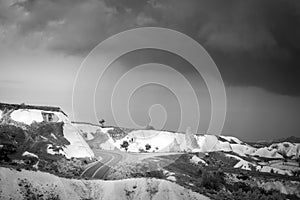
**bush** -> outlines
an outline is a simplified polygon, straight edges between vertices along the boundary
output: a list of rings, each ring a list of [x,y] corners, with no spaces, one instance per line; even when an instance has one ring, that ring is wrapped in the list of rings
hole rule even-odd
[[[17,149],[15,145],[11,144],[3,144],[1,148],[0,149],[0,161],[10,162],[8,161],[12,160],[7,156],[9,155],[16,152],[16,148]]]
[[[235,182],[232,184],[227,186],[227,188],[228,188],[230,192],[235,192],[239,190],[239,188],[242,192],[246,192],[251,191],[251,187],[243,182]]]
[[[286,199],[284,195],[277,191],[264,191],[264,190],[257,187],[252,187],[254,188],[247,189],[247,191],[246,191],[242,188],[237,188],[236,190],[232,191],[233,199],[254,200],[279,200]]]
[[[25,158],[23,158],[23,159],[25,163],[26,164],[31,166],[37,163],[38,162],[38,158],[29,156],[25,156]]]
[[[289,145],[288,143],[284,143],[283,145],[286,149],[287,147],[288,149]]]
[[[126,140],[124,141],[123,142],[120,146],[120,147],[125,149],[127,152],[129,144]]]
[[[207,189],[219,190],[225,183],[224,173],[221,171],[210,171],[202,170],[201,181],[201,186],[205,187]],[[198,173],[200,173],[199,171]]]
[[[197,173],[197,175],[202,176],[203,171],[202,170],[201,168],[200,168]]]
[[[146,144],[145,147],[146,150],[150,150],[151,149],[151,145],[150,144]]]
[[[234,182],[233,184],[229,184],[225,187],[231,192],[232,196],[231,199],[236,199],[241,200],[239,199],[248,200],[268,200],[270,199],[275,200],[286,199],[285,196],[278,191],[271,190],[269,191],[265,191],[264,189],[256,187],[257,186],[252,187],[249,185],[243,182]]]
[[[67,159],[64,157],[61,158],[56,161],[50,162],[48,162],[43,160],[39,162],[39,168],[52,173],[55,174],[57,174],[61,176],[73,178],[71,177],[79,177],[84,169],[85,164],[86,160],[74,159],[76,158],[71,159]]]
[[[99,122],[102,128],[103,127],[104,127],[105,120],[103,119],[102,118]]]
[[[137,162],[134,163],[130,162],[126,162],[118,163],[117,165],[110,169],[107,175],[107,179],[112,180],[117,180],[135,177],[143,177],[147,176],[145,174],[148,169],[148,165],[142,162],[137,161]]]
[[[22,145],[25,139],[25,134],[23,129],[14,125],[2,124],[4,125],[0,125],[0,144],[7,144]]]
[[[250,178],[249,177],[247,174],[242,173],[238,175],[237,178],[242,180],[246,180]]]
[[[146,177],[150,177],[155,178],[162,179],[166,177],[163,172],[162,170],[158,170],[154,171],[150,171],[146,172]]]

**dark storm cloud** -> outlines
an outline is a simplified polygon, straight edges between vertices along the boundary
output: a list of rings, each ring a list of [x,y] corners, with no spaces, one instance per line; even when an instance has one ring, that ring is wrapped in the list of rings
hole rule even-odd
[[[35,32],[39,32],[49,37],[48,48],[54,51],[70,54],[79,54],[84,55],[100,42],[111,35],[130,28],[145,26],[160,26],[178,30],[192,37],[205,47],[216,62],[227,85],[248,86],[256,86],[276,93],[290,95],[300,95],[300,61],[299,57],[300,53],[300,0],[255,0],[249,1],[229,0],[225,1],[219,0],[147,0],[109,0],[99,1],[95,0],[81,1],[66,0],[62,1],[52,1],[48,0],[40,1],[30,0],[17,3],[7,6],[0,6],[0,23],[13,23],[17,25],[20,37]]]
[[[18,15],[10,18],[17,27],[18,29],[18,35],[21,37],[27,36],[34,33],[38,33],[49,38],[47,46],[50,50],[62,52],[69,54],[79,54],[84,55],[92,49],[93,47],[106,38],[121,31],[123,31],[131,28],[153,23],[153,20],[142,13],[138,14],[134,13],[132,9],[122,9],[118,6],[109,6],[104,1],[92,0],[83,1],[75,0],[52,1],[50,0],[40,1],[32,0],[18,1],[6,7],[11,11],[7,13],[18,13]]]
[[[235,1],[231,0],[227,1],[214,0],[210,1],[194,0],[187,1],[175,0],[156,0],[146,2],[143,8],[140,4],[138,7],[147,16],[153,18],[157,26],[172,28],[180,31],[194,38],[207,49],[217,64],[222,74],[225,81],[228,85],[243,86],[257,86],[276,93],[288,95],[300,95],[300,70],[299,72],[300,61],[299,57],[300,53],[300,2],[296,0],[292,1],[270,0],[262,1],[258,0],[252,1]]]

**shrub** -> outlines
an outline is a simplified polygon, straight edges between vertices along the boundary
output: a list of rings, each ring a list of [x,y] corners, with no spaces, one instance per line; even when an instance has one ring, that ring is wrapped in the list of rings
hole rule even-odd
[[[227,189],[228,187],[229,191],[234,192],[239,190],[240,189],[241,191],[247,193],[245,192],[251,191],[251,187],[245,183],[243,182],[235,182],[232,184],[227,186]]]
[[[102,118],[99,122],[102,128],[103,127],[104,127],[105,120],[103,119]]]
[[[149,177],[161,179],[165,178],[165,176],[162,170],[156,170],[154,171],[150,171],[146,172],[146,177]]]
[[[137,161],[137,162],[134,163],[130,162],[123,162],[118,164],[114,167],[110,169],[107,175],[107,178],[110,180],[117,180],[135,177],[145,177],[146,175],[145,176],[146,171],[149,171],[148,165],[142,162]]]
[[[25,163],[25,164],[33,166],[31,165],[33,165],[37,163],[38,162],[38,158],[29,156],[25,156],[25,158],[23,158],[23,159]]]
[[[247,174],[242,173],[238,175],[237,178],[242,180],[246,180],[250,178],[249,177]]]
[[[245,190],[245,187],[241,187],[243,188],[235,188],[237,189],[232,191],[233,199],[253,200],[279,200],[286,199],[284,195],[277,191],[266,191],[260,188],[256,187],[250,188],[250,187]]]
[[[204,188],[210,189],[217,190],[221,188],[225,183],[224,173],[221,171],[210,171],[202,170],[201,182],[201,186],[206,187]]]
[[[57,160],[52,162],[48,162],[43,160],[39,162],[39,168],[52,173],[57,174],[61,176],[68,177],[72,177],[76,176],[76,177],[80,176],[84,168],[84,167],[86,160],[74,159],[66,159],[65,157],[61,157],[61,158]]]
[[[23,129],[14,125],[2,124],[4,125],[0,125],[0,144],[11,144],[20,145],[24,142],[25,138],[25,134]]]
[[[201,168],[200,168],[197,173],[199,176],[203,176],[202,175],[203,172]]]
[[[151,145],[150,144],[146,144],[145,147],[146,150],[150,150],[151,149]]]
[[[288,143],[284,143],[283,145],[286,149],[287,147],[288,149],[289,145]]]
[[[6,162],[9,162],[11,159],[7,156],[9,155],[16,152],[16,148],[17,149],[15,145],[11,144],[3,144],[1,148],[0,149],[0,161],[2,161],[2,160]]]
[[[124,140],[122,144],[119,146],[122,148],[124,148],[127,152],[129,144],[128,141]]]

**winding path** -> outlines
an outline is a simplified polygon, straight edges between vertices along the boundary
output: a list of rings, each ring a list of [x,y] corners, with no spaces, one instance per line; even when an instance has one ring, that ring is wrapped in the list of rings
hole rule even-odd
[[[83,177],[95,178],[100,179],[104,179],[107,173],[111,167],[112,167],[122,160],[123,156],[119,153],[115,151],[100,151],[96,153],[102,158],[100,161],[97,161],[86,168],[81,175]]]

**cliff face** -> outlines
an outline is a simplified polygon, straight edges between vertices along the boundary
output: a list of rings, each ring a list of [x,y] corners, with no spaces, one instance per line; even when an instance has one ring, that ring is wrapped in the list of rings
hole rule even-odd
[[[65,113],[61,109],[57,107],[35,106],[29,105],[5,104],[1,103],[0,106],[1,113],[0,118],[0,134],[1,142],[9,143],[13,145],[18,145],[17,139],[24,138],[24,140],[18,142],[22,145],[17,146],[17,150],[24,151],[30,151],[34,153],[64,154],[67,158],[76,157],[94,157],[93,151],[82,137],[79,130],[74,126],[72,124]]]

